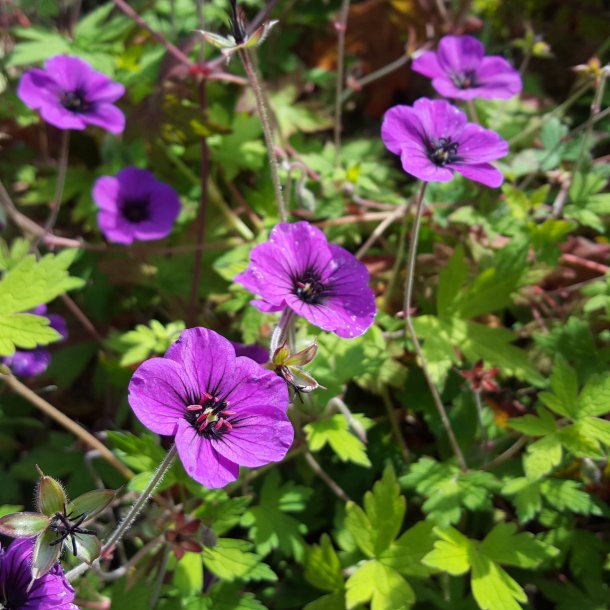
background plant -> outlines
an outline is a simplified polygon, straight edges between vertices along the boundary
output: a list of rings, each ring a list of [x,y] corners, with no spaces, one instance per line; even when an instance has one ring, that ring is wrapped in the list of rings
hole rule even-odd
[[[157,490],[115,549],[73,581],[78,607],[221,609],[482,609],[608,608],[608,462],[610,401],[608,304],[608,172],[607,7],[592,0],[581,10],[569,2],[529,2],[518,14],[506,3],[245,2],[244,41],[255,41],[229,62],[195,30],[226,34],[227,1],[118,1],[93,3],[4,3],[1,16],[0,139],[0,357],[43,346],[53,357],[44,375],[18,379],[3,367],[0,403],[1,514],[31,511],[37,464],[75,499],[94,488],[124,488],[95,522],[98,538],[105,544],[153,478]],[[221,489],[206,489],[191,479],[176,460],[160,482],[153,477],[171,443],[143,429],[129,410],[126,389],[137,364],[163,354],[186,327],[205,326],[236,342],[269,346],[279,318],[249,306],[252,295],[234,280],[281,219],[265,146],[270,141],[289,221],[307,220],[367,265],[378,311],[373,325],[364,335],[347,340],[300,321],[285,328],[295,351],[318,345],[299,382],[322,386],[294,400],[290,412],[296,441],[281,463],[242,471],[239,480]],[[472,35],[520,71],[524,91],[509,99],[475,99],[468,116],[509,142],[510,153],[495,164],[505,177],[501,189],[490,189],[456,175],[449,183],[430,183],[424,196],[411,314],[424,359],[405,335],[403,296],[407,252],[419,187],[383,147],[379,128],[386,109],[436,95],[428,79],[410,70],[410,60],[436,48],[443,34]],[[127,119],[121,137],[91,126],[66,138],[21,102],[16,93],[21,75],[59,54],[76,55],[126,89],[116,103]],[[182,208],[170,234],[161,241],[108,244],[98,226],[92,185],[128,166],[145,169],[177,192]],[[466,466],[457,461],[420,366],[424,360]],[[41,304],[68,320],[69,338],[61,344],[47,317],[30,312]],[[260,98],[271,113],[266,135],[259,119]],[[261,46],[255,32],[278,19]],[[80,561],[65,553],[61,560],[68,574]],[[254,73],[259,95],[249,86]]]

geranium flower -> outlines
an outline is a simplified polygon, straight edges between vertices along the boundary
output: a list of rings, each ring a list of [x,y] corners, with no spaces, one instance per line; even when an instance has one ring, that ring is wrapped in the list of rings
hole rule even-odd
[[[385,113],[381,133],[384,144],[391,152],[400,155],[404,171],[426,182],[446,182],[452,179],[454,170],[466,177],[492,187],[499,187],[503,181],[502,173],[489,163],[508,154],[508,143],[493,131],[485,129],[478,124],[468,123],[464,113],[444,100],[430,100],[422,97],[414,103],[413,107],[405,106],[395,106]]]
[[[32,581],[31,565],[34,541],[30,538],[15,540],[6,550],[0,548],[0,607],[12,610],[80,610],[73,602],[74,596],[74,590],[66,579],[60,564],[56,563],[50,571],[40,578]]]
[[[372,324],[376,311],[374,294],[368,285],[370,277],[365,265],[342,247],[329,243],[320,230],[306,222],[298,222],[293,224],[281,223],[273,228],[268,242],[255,246],[251,253],[249,266],[234,279],[262,299],[250,301],[252,305],[265,312],[280,311],[287,307],[313,324],[325,330],[335,332],[339,337],[350,338],[363,334]]]
[[[77,57],[59,55],[47,60],[44,70],[36,68],[25,73],[20,80],[17,92],[20,99],[30,108],[38,110],[45,121],[61,129],[82,130],[88,125],[98,126],[114,134],[122,133],[125,125],[125,118],[123,112],[112,104],[124,94],[125,89],[122,85],[113,81],[104,74],[94,70],[89,64]]]
[[[180,203],[178,195],[172,187],[165,183],[158,181],[150,171],[133,167],[127,167],[120,171],[115,177],[103,176],[96,181],[93,188],[92,196],[98,208],[98,224],[105,237],[112,243],[130,244],[135,240],[156,240],[166,237],[171,231],[180,210]]]
[[[8,366],[15,375],[23,377],[34,377],[40,375],[46,371],[51,361],[51,353],[46,349],[39,347],[28,350],[16,350],[11,356],[5,357],[0,360],[4,365]],[[31,310],[33,314],[47,317],[50,321],[49,325],[57,331],[62,337],[59,341],[64,341],[68,336],[68,331],[66,321],[62,316],[55,314],[47,314],[47,309],[46,305],[42,304]]]
[[[208,488],[221,487],[238,478],[239,466],[258,467],[281,460],[292,444],[293,428],[286,414],[288,403],[288,390],[283,380],[248,357],[236,357],[234,348],[229,341],[212,331],[200,327],[185,330],[162,358],[149,359],[136,370],[129,385],[129,402],[135,414],[144,426],[158,434],[174,436],[178,454],[187,472],[192,478]]]
[[[470,36],[445,36],[440,40],[437,52],[427,51],[413,61],[412,69],[432,79],[432,85],[439,94],[447,97],[467,100],[476,98],[497,99],[507,99],[519,93],[522,87],[521,76],[505,59],[499,56],[484,57],[485,48],[481,42]]]

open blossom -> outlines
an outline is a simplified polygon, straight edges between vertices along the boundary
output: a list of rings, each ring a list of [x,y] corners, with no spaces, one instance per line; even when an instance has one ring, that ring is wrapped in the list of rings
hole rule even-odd
[[[105,237],[112,243],[131,244],[135,240],[156,240],[166,237],[171,231],[180,211],[180,200],[175,190],[166,183],[158,181],[150,171],[133,167],[126,167],[114,177],[104,175],[95,182],[92,193],[93,198],[98,208],[98,224]]]
[[[325,330],[334,332],[341,337],[349,338],[361,335],[372,325],[376,311],[374,295],[368,284],[370,278],[366,267],[349,252],[340,246],[328,243],[322,231],[306,222],[280,223],[271,232],[268,242],[255,246],[251,252],[250,263],[245,271],[236,276],[235,281],[263,299],[250,301],[252,305],[265,312],[280,311],[287,307],[313,324]]]
[[[51,354],[48,350],[41,347],[27,350],[25,349],[15,351],[12,355],[1,359],[2,363],[8,366],[15,375],[23,377],[34,377],[40,375],[45,372],[51,361]],[[61,341],[65,340],[68,335],[67,324],[62,316],[55,314],[47,314],[47,309],[46,305],[42,304],[33,309],[30,313],[47,317],[50,321],[49,325],[57,331],[62,337]]]
[[[178,454],[188,475],[208,488],[221,487],[238,478],[239,466],[259,467],[282,459],[292,444],[293,428],[286,414],[288,403],[288,390],[283,380],[248,357],[237,357],[230,342],[213,331],[200,327],[185,330],[162,358],[149,359],[136,370],[129,385],[129,402],[135,414],[144,426],[158,434],[174,436]]]
[[[432,79],[432,84],[436,91],[443,96],[465,100],[477,98],[496,99],[507,99],[521,92],[522,84],[520,74],[501,56],[484,56],[485,49],[481,42],[470,36],[445,36],[440,40],[437,52],[427,51],[413,61],[412,69]]]
[[[431,100],[421,97],[413,106],[394,106],[385,113],[381,133],[384,144],[394,154],[400,155],[404,171],[426,182],[446,182],[452,179],[454,170],[468,178],[492,187],[499,187],[503,181],[502,173],[488,162],[504,157],[508,152],[508,144],[499,135],[476,124],[467,122],[466,114],[444,100]]]
[[[15,540],[6,550],[0,548],[0,607],[12,610],[80,610],[73,602],[75,592],[66,579],[59,562],[47,573],[39,579],[34,580],[30,588],[30,583],[32,579],[31,566],[34,543],[33,538]]]
[[[94,70],[89,64],[77,57],[61,55],[47,59],[44,70],[36,68],[27,72],[22,76],[17,93],[20,99],[30,108],[38,110],[45,121],[61,129],[83,130],[89,125],[98,126],[114,134],[122,133],[125,125],[125,118],[123,112],[112,104],[124,94],[125,89],[122,85],[113,81],[104,74]]]

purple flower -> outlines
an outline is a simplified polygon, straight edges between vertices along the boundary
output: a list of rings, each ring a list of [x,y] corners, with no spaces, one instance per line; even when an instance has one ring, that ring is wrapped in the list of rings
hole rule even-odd
[[[112,243],[130,244],[135,240],[154,240],[166,237],[171,231],[180,210],[180,202],[176,191],[166,183],[158,181],[151,172],[134,167],[126,167],[114,177],[104,176],[98,179],[94,185],[92,195],[99,210],[98,217],[98,224],[105,237]]]
[[[52,125],[61,129],[84,130],[88,124],[98,126],[114,134],[118,134],[123,131],[125,124],[124,113],[112,104],[125,93],[124,86],[113,81],[105,75],[96,71],[87,63],[80,58],[61,55],[47,60],[44,70],[36,68],[27,72],[22,76],[17,93],[21,100],[30,108],[39,110],[43,119]]]
[[[230,341],[235,350],[236,356],[243,356],[251,359],[260,364],[266,364],[270,360],[268,350],[263,347],[256,344],[246,344]]]
[[[520,74],[506,60],[498,56],[484,57],[484,45],[472,36],[445,36],[440,40],[437,52],[427,51],[414,60],[412,69],[432,79],[432,84],[436,91],[443,96],[465,100],[477,98],[496,99],[494,98],[507,99],[519,93],[522,87]]]
[[[73,602],[74,596],[74,590],[66,579],[59,562],[44,576],[34,581],[30,589],[31,575],[31,565],[34,542],[33,538],[14,540],[6,551],[0,548],[0,607],[12,610],[80,610]]]
[[[279,377],[247,357],[236,357],[234,348],[229,341],[212,331],[200,327],[185,330],[162,358],[149,359],[136,370],[129,385],[129,402],[135,414],[144,426],[158,434],[174,436],[178,454],[188,475],[209,489],[221,487],[238,478],[239,466],[257,467],[281,460],[292,444],[293,428],[286,414],[288,403],[288,392],[285,382]]]
[[[342,247],[328,243],[324,234],[320,230],[306,222],[298,222],[293,224],[279,223],[271,232],[269,241],[254,247],[251,253],[250,263],[245,271],[236,276],[235,280],[263,299],[250,301],[252,305],[265,312],[276,312],[288,307],[311,323],[325,330],[335,332],[339,337],[351,338],[361,335],[372,325],[376,311],[374,293],[368,286],[369,274],[364,264]]]
[[[9,367],[15,375],[23,377],[34,377],[40,375],[45,372],[51,361],[51,354],[48,350],[39,347],[29,350],[16,350],[13,355],[1,359],[2,363]],[[47,314],[47,308],[45,303],[32,309],[30,313],[46,317],[51,321],[49,325],[57,331],[62,337],[61,341],[65,340],[68,336],[68,331],[66,322],[64,318],[56,314]]]
[[[444,100],[431,100],[423,97],[414,103],[413,107],[405,106],[394,106],[385,113],[381,133],[385,145],[391,152],[400,155],[404,171],[426,182],[446,182],[452,179],[454,170],[466,177],[492,187],[499,187],[503,181],[502,173],[489,163],[508,154],[508,143],[494,132],[483,128],[477,124],[468,123],[464,113]]]

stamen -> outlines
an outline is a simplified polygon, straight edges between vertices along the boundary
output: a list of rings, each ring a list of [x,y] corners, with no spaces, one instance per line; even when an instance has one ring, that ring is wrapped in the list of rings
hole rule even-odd
[[[190,405],[186,407],[187,411],[198,411],[202,409],[204,407],[201,405]]]

